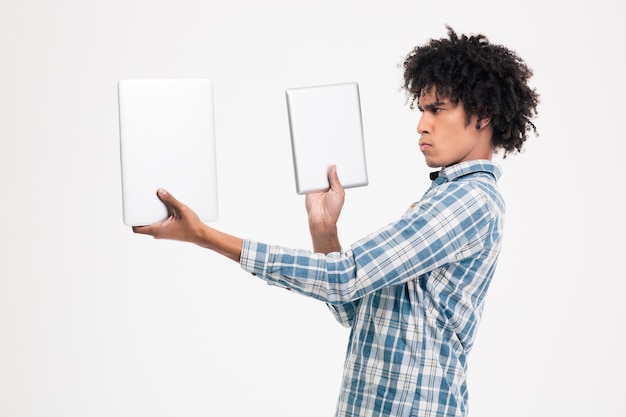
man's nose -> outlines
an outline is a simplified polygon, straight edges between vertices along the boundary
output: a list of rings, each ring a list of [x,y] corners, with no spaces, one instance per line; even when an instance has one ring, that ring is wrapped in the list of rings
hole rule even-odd
[[[416,130],[418,134],[423,135],[424,133],[428,133],[427,125],[427,121],[425,120],[424,115],[422,115],[417,125]]]

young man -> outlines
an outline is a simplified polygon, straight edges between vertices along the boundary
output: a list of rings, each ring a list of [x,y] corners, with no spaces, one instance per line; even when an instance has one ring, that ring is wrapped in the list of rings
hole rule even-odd
[[[491,161],[493,152],[503,149],[504,155],[521,150],[528,131],[536,129],[530,119],[536,115],[538,94],[526,84],[533,73],[515,53],[501,46],[491,45],[483,35],[459,37],[448,27],[448,37],[414,48],[404,62],[404,84],[411,106],[417,105],[422,115],[417,127],[419,146],[428,166],[441,169],[431,175],[432,184],[420,200],[412,204],[401,218],[342,250],[336,227],[345,196],[334,166],[329,172],[330,191],[305,196],[314,252],[294,250],[241,239],[218,231],[202,223],[194,212],[165,191],[159,190],[159,196],[172,215],[162,223],[133,229],[137,233],[195,243],[218,252],[240,263],[241,267],[269,283],[324,301],[341,324],[352,327],[336,416],[466,416],[468,409],[468,393],[466,384],[467,356],[474,342],[486,292],[493,275],[501,245],[504,204],[495,184],[501,172]]]

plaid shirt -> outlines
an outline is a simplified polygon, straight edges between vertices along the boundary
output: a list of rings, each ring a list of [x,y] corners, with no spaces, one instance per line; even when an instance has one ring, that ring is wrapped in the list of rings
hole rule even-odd
[[[400,219],[364,238],[340,253],[314,254],[308,251],[288,249],[245,240],[242,248],[241,267],[268,282],[326,302],[338,321],[351,329],[337,416],[382,416],[431,417],[466,416],[468,395],[466,383],[467,356],[473,344],[482,312],[485,294],[492,278],[501,244],[504,203],[495,185],[501,171],[491,161],[480,160],[460,163],[442,170],[421,199],[412,205]]]

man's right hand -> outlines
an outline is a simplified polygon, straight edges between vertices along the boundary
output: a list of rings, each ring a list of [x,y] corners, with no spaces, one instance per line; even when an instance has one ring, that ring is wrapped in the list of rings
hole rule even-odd
[[[239,238],[224,233],[210,227],[203,223],[197,214],[187,206],[180,202],[165,190],[161,189],[157,193],[159,198],[167,207],[170,216],[164,221],[147,226],[137,226],[133,227],[134,233],[150,235],[157,239],[169,239],[192,243],[215,251],[237,262],[240,260],[243,241]]]
[[[169,193],[163,189],[159,189],[157,193],[159,199],[166,205],[169,215],[167,219],[161,222],[146,226],[136,226],[132,228],[135,233],[150,235],[157,239],[168,239],[189,242],[198,244],[200,232],[203,224],[196,213],[188,207],[180,202]]]

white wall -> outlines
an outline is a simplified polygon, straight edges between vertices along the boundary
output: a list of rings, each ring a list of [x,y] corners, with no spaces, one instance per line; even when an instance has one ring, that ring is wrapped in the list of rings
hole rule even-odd
[[[309,247],[303,199],[294,192],[284,96],[284,88],[352,80],[360,83],[371,185],[349,191],[340,227],[344,245],[396,218],[426,189],[428,171],[418,150],[415,126],[419,115],[405,107],[399,64],[413,46],[444,35],[447,22],[459,32],[485,33],[493,41],[515,48],[535,70],[534,84],[543,96],[537,125],[542,136],[532,139],[525,154],[504,159],[501,188],[508,201],[507,237],[498,272],[487,300],[483,324],[470,361],[471,416],[614,416],[623,414],[625,331],[624,201],[623,154],[625,29],[617,1],[553,3],[535,0],[509,5],[496,0],[437,2],[288,1],[110,0],[106,2],[25,0],[0,3],[0,353],[0,416],[240,416],[244,415],[321,416],[333,414],[348,332],[335,323],[323,304],[268,286],[240,270],[236,264],[196,247],[134,235],[122,224],[116,85],[121,78],[210,77],[216,82],[220,220],[213,225],[231,233],[289,246]]]

